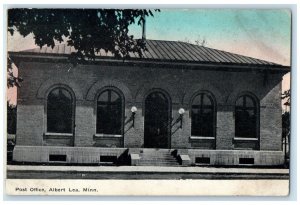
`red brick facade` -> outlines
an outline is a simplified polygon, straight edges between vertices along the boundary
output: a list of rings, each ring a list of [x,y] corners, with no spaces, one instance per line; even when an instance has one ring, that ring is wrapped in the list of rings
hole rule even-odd
[[[249,71],[239,72],[226,70],[204,69],[195,70],[195,69],[149,66],[151,67],[120,65],[110,65],[94,64],[73,66],[62,62],[32,62],[19,62],[19,75],[25,79],[18,91],[18,101],[16,149],[13,158],[18,161],[34,161],[31,155],[34,149],[26,146],[33,146],[51,153],[51,145],[55,151],[58,146],[70,150],[72,146],[88,150],[87,147],[126,148],[144,148],[144,103],[146,95],[153,89],[160,90],[167,94],[171,101],[171,115],[172,125],[170,137],[170,148],[179,150],[192,149],[191,154],[192,161],[194,161],[198,151],[200,157],[207,150],[208,155],[215,156],[219,154],[218,150],[222,150],[232,157],[232,163],[223,152],[224,160],[210,160],[218,164],[236,164],[233,158],[241,153],[258,156],[260,164],[279,164],[283,161],[281,127],[281,89],[282,73],[265,73],[257,71]],[[72,92],[75,98],[74,108],[75,112],[75,128],[74,137],[62,136],[50,136],[46,134],[45,120],[46,114],[45,107],[47,96],[51,89],[57,87],[64,86]],[[105,87],[113,87],[119,89],[124,97],[124,134],[122,138],[96,136],[96,100],[98,92]],[[253,151],[239,148],[253,142],[235,140],[234,119],[235,101],[241,93],[248,93],[256,97],[259,102],[259,151]],[[211,139],[191,138],[191,118],[190,113],[192,97],[199,91],[209,92],[213,96],[215,105],[215,137]],[[178,112],[179,108],[184,108],[185,112],[183,116],[182,128],[179,128],[180,123],[176,122],[179,116]],[[136,106],[135,124],[133,129],[131,118],[131,106]],[[268,156],[265,151],[274,151]]]

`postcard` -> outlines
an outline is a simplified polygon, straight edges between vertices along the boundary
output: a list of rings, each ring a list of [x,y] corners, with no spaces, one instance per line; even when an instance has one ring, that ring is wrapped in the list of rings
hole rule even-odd
[[[182,196],[222,196],[226,195],[259,196],[285,196],[289,194],[290,95],[291,49],[291,11],[287,9],[223,9],[219,8],[201,9],[129,9],[79,8],[9,8],[7,12],[7,134],[6,193],[10,195],[61,195]]]

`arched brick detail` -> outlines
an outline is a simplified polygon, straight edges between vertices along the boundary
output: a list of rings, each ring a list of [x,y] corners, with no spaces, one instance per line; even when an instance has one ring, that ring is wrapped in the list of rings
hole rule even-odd
[[[194,97],[196,93],[203,92],[208,93],[213,96],[216,104],[220,104],[224,103],[225,99],[225,98],[217,88],[212,85],[208,83],[204,83],[204,82],[191,86],[193,87],[188,88],[187,91],[184,96],[182,102],[183,105],[189,106],[193,97]]]
[[[210,96],[213,102],[212,102],[215,108],[217,104],[217,101],[213,93],[209,91],[205,90],[200,90],[196,92],[191,96],[188,106],[189,104],[189,107],[191,107],[194,99],[196,96],[202,93],[206,94],[206,95]]]
[[[154,90],[162,90],[170,96],[172,104],[177,104],[181,103],[178,93],[170,86],[166,85],[162,85],[158,84],[154,83],[156,84],[147,84],[143,86],[138,90],[135,98],[135,102],[138,103],[143,103],[145,98],[148,93],[149,95],[149,91]]]
[[[67,87],[74,93],[75,97],[75,99],[79,100],[83,100],[83,92],[79,85],[78,84],[72,80],[68,79],[49,79],[42,83],[37,92],[36,97],[39,99],[46,99],[47,97],[48,92],[55,87]]]
[[[89,88],[85,98],[90,101],[94,101],[99,91],[100,90],[104,87],[114,87],[120,90],[124,96],[125,98],[125,102],[132,102],[133,100],[133,98],[131,92],[127,86],[123,83],[115,80],[100,80],[96,82]]]
[[[234,105],[235,105],[236,100],[241,96],[244,95],[250,95],[252,97],[260,104],[259,96],[258,96],[251,90],[244,90],[236,89],[236,90],[232,92],[229,96],[227,100],[227,104]]]

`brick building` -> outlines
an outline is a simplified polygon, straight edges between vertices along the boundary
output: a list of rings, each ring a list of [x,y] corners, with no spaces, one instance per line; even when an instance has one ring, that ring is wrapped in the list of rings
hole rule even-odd
[[[143,59],[131,52],[131,58],[124,61],[112,57],[111,53],[99,52],[95,61],[75,66],[69,63],[68,56],[75,50],[63,44],[50,48],[35,49],[9,53],[19,70],[19,75],[25,79],[18,91],[18,100],[16,145],[13,154],[13,160],[20,162],[75,163],[129,163],[133,165],[191,165],[195,164],[226,165],[281,165],[284,161],[284,154],[282,150],[281,97],[281,84],[283,75],[291,68],[266,61],[182,42],[147,40],[148,51],[144,52]]]

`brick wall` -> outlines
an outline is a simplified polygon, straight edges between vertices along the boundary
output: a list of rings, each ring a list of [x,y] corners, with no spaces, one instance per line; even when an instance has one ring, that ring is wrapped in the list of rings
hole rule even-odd
[[[74,67],[68,64],[58,63],[22,62],[19,67],[19,73],[24,79],[22,86],[18,91],[18,112],[17,135],[17,145],[47,145],[43,136],[45,132],[45,104],[47,94],[54,86],[65,85],[71,88],[76,98],[75,119],[75,128],[74,147],[89,147],[93,146],[116,147],[123,145],[127,147],[143,147],[144,141],[144,98],[151,89],[160,89],[167,92],[172,102],[172,110],[171,114],[172,124],[170,142],[172,148],[213,148],[224,150],[234,149],[234,108],[235,100],[241,92],[251,92],[260,100],[260,150],[281,150],[281,74],[269,74],[266,82],[262,73],[248,72],[202,71],[179,69],[147,67],[104,66],[100,65],[82,65]],[[95,138],[96,122],[95,109],[96,105],[95,98],[99,90],[106,86],[112,86],[117,88],[124,94],[124,135],[122,139],[110,138],[101,139]],[[206,141],[200,139],[190,140],[191,128],[190,104],[192,96],[200,90],[212,93],[215,99],[216,107],[216,122],[215,139]],[[179,123],[175,123],[179,116],[178,111],[182,106],[186,111],[183,117],[183,128],[179,129]],[[130,109],[134,104],[138,109],[135,118],[135,127],[130,120],[131,113]]]

